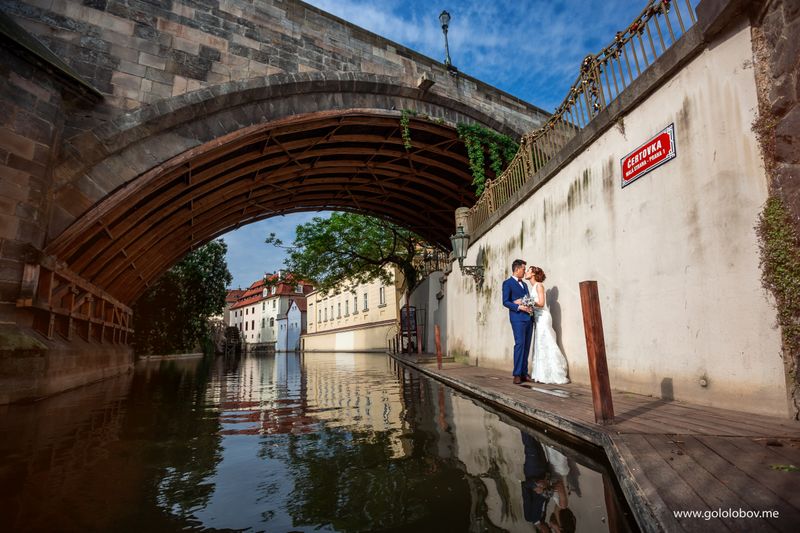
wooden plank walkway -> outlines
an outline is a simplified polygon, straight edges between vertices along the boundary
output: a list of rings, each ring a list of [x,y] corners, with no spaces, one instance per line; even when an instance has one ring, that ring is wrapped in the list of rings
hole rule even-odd
[[[471,395],[561,430],[572,436],[591,442],[604,450],[640,528],[648,532],[772,531],[800,532],[800,471],[792,471],[788,465],[800,468],[800,423],[792,420],[664,400],[630,393],[614,392],[615,425],[603,426],[595,423],[590,387],[578,385],[513,384],[509,372],[448,362],[440,370],[428,354],[421,358],[389,354],[399,361]],[[732,512],[778,512],[777,518],[714,517]],[[699,516],[677,518],[674,511],[697,511]]]

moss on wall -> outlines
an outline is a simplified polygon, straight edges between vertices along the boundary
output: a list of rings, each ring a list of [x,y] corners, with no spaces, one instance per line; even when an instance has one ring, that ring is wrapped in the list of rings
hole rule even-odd
[[[800,380],[798,380],[798,364],[800,364],[800,240],[792,222],[790,213],[781,199],[774,195],[769,197],[761,214],[757,228],[761,255],[762,285],[775,296],[778,314],[778,322],[781,328],[784,358],[789,384],[790,400],[793,404],[795,420],[800,416]]]

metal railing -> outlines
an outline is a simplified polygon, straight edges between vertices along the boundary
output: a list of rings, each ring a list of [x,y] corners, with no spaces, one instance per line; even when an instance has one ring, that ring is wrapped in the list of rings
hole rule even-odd
[[[529,180],[574,137],[584,128],[697,21],[689,0],[684,0],[685,6],[681,13],[680,0],[650,0],[637,18],[623,31],[617,33],[613,41],[596,55],[589,55],[582,61],[579,74],[562,103],[542,127],[523,136],[517,153],[504,172],[494,180],[487,180],[485,190],[466,217],[470,233],[479,226]]]

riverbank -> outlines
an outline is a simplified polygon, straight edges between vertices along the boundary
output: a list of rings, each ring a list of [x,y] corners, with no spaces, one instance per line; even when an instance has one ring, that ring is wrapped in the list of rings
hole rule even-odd
[[[615,391],[613,397],[616,418],[613,425],[603,426],[595,423],[590,387],[578,385],[513,384],[509,372],[448,362],[439,369],[428,353],[420,360],[415,356],[389,354],[394,359],[459,390],[511,412],[558,429],[568,435],[591,443],[603,449],[640,528],[647,532],[707,532],[710,525],[716,531],[796,531],[800,521],[800,472],[792,467],[800,467],[800,423],[790,420],[699,406]],[[776,518],[753,518],[753,512],[777,514]],[[675,516],[683,511],[696,512],[695,517]],[[750,517],[738,518],[739,512],[750,513]]]

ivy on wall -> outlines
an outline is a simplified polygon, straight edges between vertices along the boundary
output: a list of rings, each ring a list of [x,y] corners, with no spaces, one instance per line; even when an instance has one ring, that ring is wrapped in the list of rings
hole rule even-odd
[[[498,177],[515,156],[518,150],[518,145],[512,138],[477,124],[466,124],[460,123],[457,127],[459,137],[464,143],[467,151],[470,167],[472,173],[476,196],[480,196],[485,189],[486,175],[486,155],[488,154],[489,163],[488,168]],[[413,110],[403,109],[400,116],[401,135],[405,150],[409,151],[412,147],[410,124],[411,117],[422,119],[431,120],[428,115],[420,114]],[[439,124],[445,123],[440,118],[432,121]]]
[[[457,129],[458,133],[465,145],[473,177],[476,195],[480,196],[485,189],[486,175],[486,169],[485,154],[489,155],[489,167],[498,177],[514,157],[518,150],[518,144],[511,138],[495,131],[476,124],[458,124]]]
[[[760,216],[757,228],[761,255],[762,285],[772,293],[777,301],[778,321],[781,327],[784,355],[790,377],[795,384],[800,380],[798,374],[800,363],[800,238],[797,234],[788,209],[779,197],[770,195]]]

